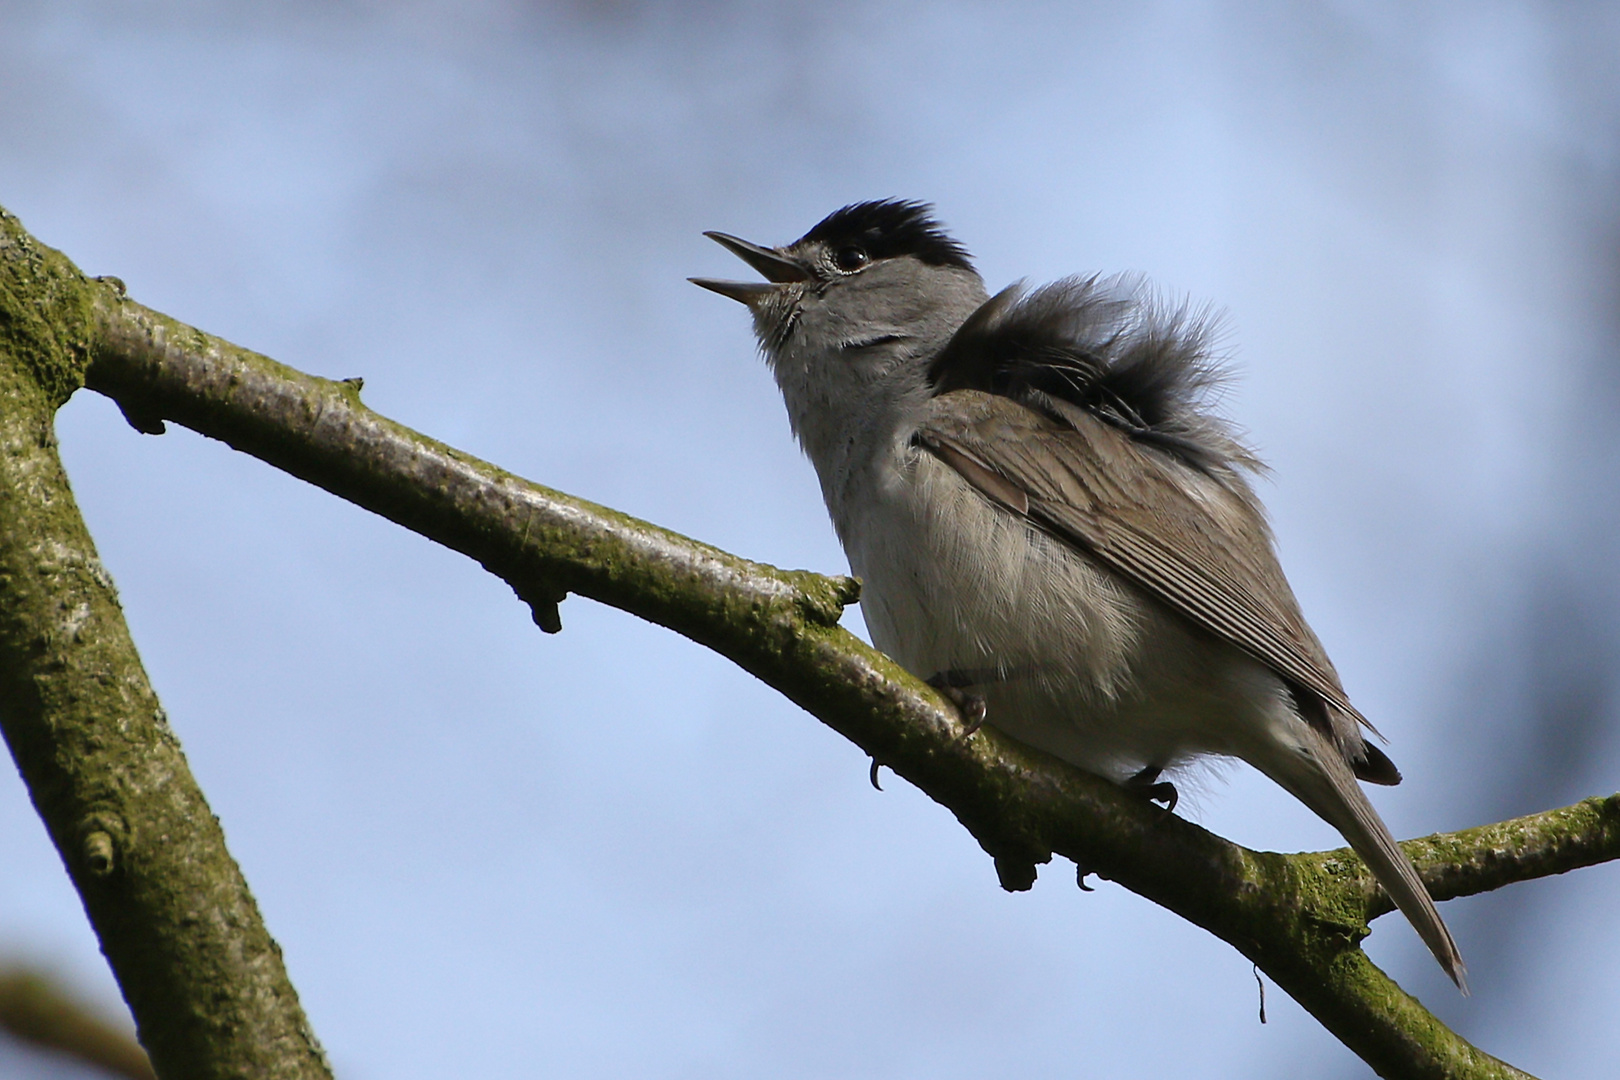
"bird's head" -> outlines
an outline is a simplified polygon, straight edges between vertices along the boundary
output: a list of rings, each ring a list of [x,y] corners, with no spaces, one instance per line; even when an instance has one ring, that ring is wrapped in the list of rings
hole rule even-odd
[[[851,422],[925,388],[928,362],[988,295],[964,248],[942,230],[925,203],[891,199],[850,205],[831,214],[794,243],[770,249],[721,232],[705,233],[759,271],[767,281],[743,282],[693,277],[694,283],[749,306],[760,346],[784,393],[793,427],[815,458],[818,432],[827,427],[843,430]]]

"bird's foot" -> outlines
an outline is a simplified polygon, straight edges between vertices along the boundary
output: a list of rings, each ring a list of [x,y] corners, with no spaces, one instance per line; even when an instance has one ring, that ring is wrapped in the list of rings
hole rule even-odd
[[[1173,783],[1159,780],[1162,771],[1161,767],[1149,765],[1125,781],[1122,786],[1128,791],[1155,803],[1163,803],[1167,812],[1173,812],[1177,804],[1179,796]]]
[[[953,670],[934,674],[926,680],[929,685],[944,694],[957,708],[966,726],[961,736],[963,740],[971,737],[985,722],[987,711],[985,699],[981,696],[969,692],[965,687],[972,684],[967,682],[962,673]]]

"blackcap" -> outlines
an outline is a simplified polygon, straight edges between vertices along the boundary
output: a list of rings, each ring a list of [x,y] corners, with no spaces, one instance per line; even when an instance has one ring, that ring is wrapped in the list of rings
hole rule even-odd
[[[706,233],[765,276],[765,283],[691,279],[750,307],[759,344],[784,397],[792,429],[815,468],[832,521],[862,588],[861,607],[875,646],[952,697],[974,725],[981,718],[1012,737],[1173,807],[1176,789],[1159,776],[1206,755],[1238,758],[1256,767],[1337,829],[1364,860],[1452,979],[1463,987],[1463,961],[1429,894],[1357,782],[1397,784],[1400,772],[1362,733],[1372,727],[1351,703],[1281,571],[1264,513],[1246,477],[1260,465],[1208,403],[1221,372],[1211,350],[1209,320],[1161,304],[1131,278],[1070,278],[1030,291],[1018,283],[990,298],[965,249],[944,232],[924,203],[890,200],[845,206],[785,248],[766,248],[726,234]]]

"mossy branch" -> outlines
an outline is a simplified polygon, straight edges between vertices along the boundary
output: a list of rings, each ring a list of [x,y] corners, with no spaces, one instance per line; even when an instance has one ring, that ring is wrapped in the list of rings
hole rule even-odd
[[[85,279],[66,258],[28,237],[15,218],[0,210],[0,727],[33,801],[74,883],[159,1076],[318,1078],[331,1076],[260,914],[159,705],[129,634],[111,579],[97,557],[55,450],[54,413],[82,379],[99,326],[94,311],[105,289]]]
[[[1554,875],[1620,858],[1620,794],[1585,799],[1577,804],[1488,825],[1411,840],[1403,844],[1436,901],[1489,892],[1512,883]],[[1369,920],[1394,910],[1390,899],[1368,877],[1363,886]]]
[[[309,376],[130,302],[112,282],[95,285],[88,386],[113,397],[137,429],[156,433],[169,419],[242,450],[473,558],[508,582],[548,631],[560,628],[556,603],[572,591],[676,630],[725,656],[776,688],[952,811],[989,853],[1006,888],[1027,888],[1054,852],[1155,901],[1233,944],[1382,1075],[1408,1077],[1517,1077],[1526,1075],[1481,1052],[1450,1031],[1367,960],[1359,947],[1381,898],[1357,858],[1347,852],[1288,855],[1249,851],[987,729],[965,740],[958,715],[938,695],[837,625],[842,608],[857,597],[851,581],[756,564],[600,506],[530,483],[379,416],[361,403],[359,380],[333,381]],[[1539,824],[1520,823],[1507,859],[1502,825],[1413,843],[1427,882],[1444,896],[1562,871],[1618,855],[1612,799],[1593,810],[1555,811]],[[1490,864],[1490,876],[1457,868]]]

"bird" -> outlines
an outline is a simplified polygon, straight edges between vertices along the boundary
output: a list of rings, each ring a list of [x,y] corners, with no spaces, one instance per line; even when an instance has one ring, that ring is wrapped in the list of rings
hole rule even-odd
[[[1205,758],[1237,758],[1258,769],[1344,835],[1460,991],[1467,992],[1463,959],[1424,884],[1359,784],[1399,784],[1400,770],[1367,736],[1379,734],[1354,706],[1283,574],[1263,508],[1249,480],[1264,467],[1214,405],[1225,371],[1211,315],[1160,299],[1139,276],[1072,276],[1034,289],[1019,281],[991,296],[964,246],[948,234],[929,203],[893,198],[845,205],[785,247],[765,247],[719,231],[704,233],[763,275],[764,282],[688,279],[749,307],[759,348],[783,396],[791,431],[814,467],[832,524],[861,587],[861,609],[874,645],[956,703],[973,731],[981,723],[1174,810],[1178,792],[1164,777]]]

